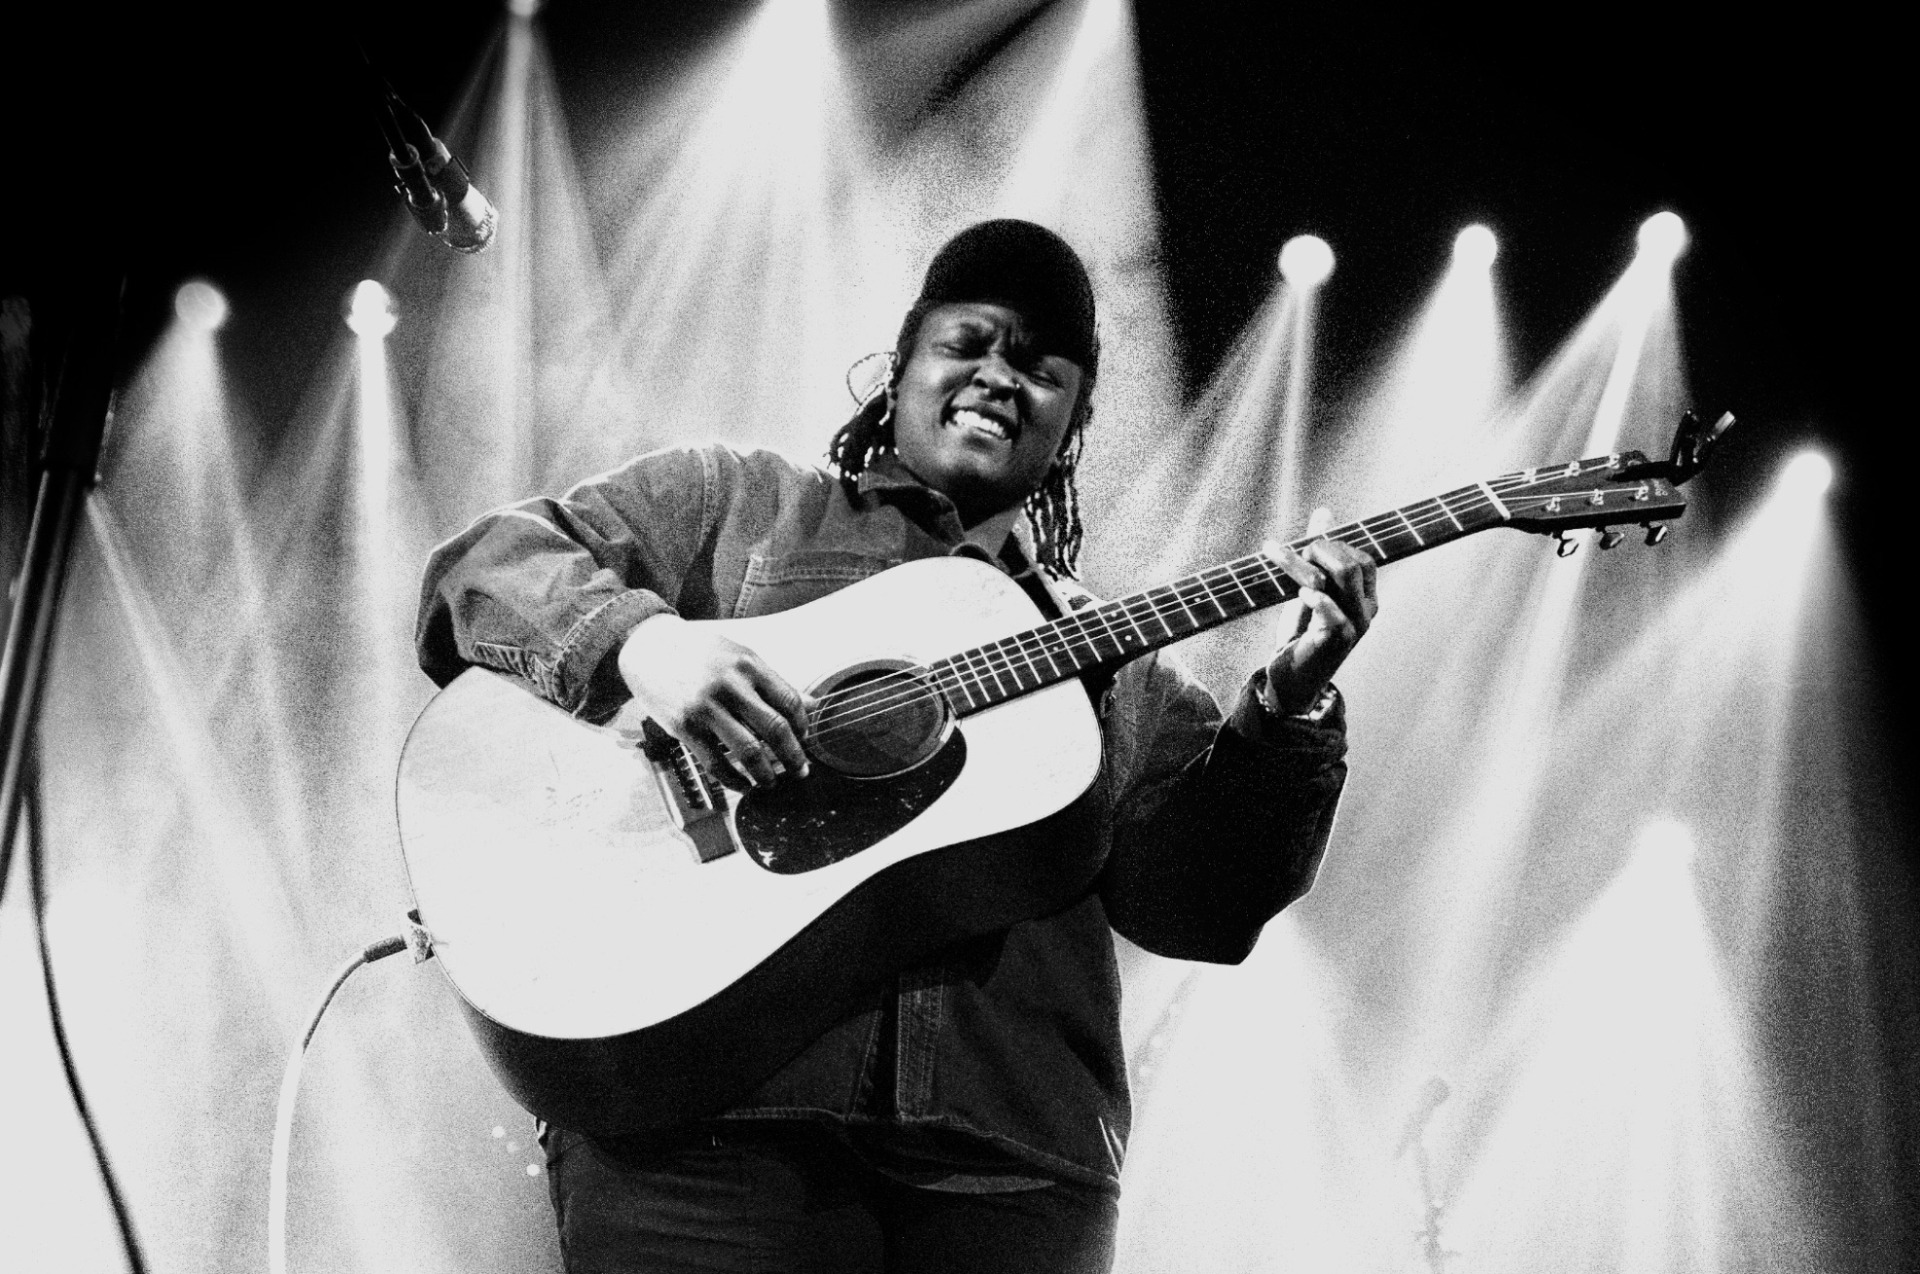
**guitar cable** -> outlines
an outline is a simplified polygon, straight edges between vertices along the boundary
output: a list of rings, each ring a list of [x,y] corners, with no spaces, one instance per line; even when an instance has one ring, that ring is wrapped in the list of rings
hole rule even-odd
[[[114,1217],[128,1267],[135,1274],[145,1274],[147,1267],[127,1205],[82,1087],[69,1043],[55,984],[46,923],[46,893],[44,877],[44,826],[39,779],[37,748],[29,748],[24,759],[20,822],[25,839],[24,853],[30,901],[52,1034],[74,1107],[86,1134]]]
[[[292,1128],[305,1055],[328,1008],[343,985],[361,967],[411,949],[416,964],[432,957],[432,939],[415,910],[408,910],[406,932],[367,945],[342,965],[314,1008],[288,1061],[279,1093],[270,1162],[268,1233],[270,1274],[287,1274],[287,1231],[288,1175]]]

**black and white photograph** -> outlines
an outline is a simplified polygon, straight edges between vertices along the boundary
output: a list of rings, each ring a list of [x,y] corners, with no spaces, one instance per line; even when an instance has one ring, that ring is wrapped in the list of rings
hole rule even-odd
[[[0,1160],[0,1269],[67,1274],[1884,1274],[1920,1267],[1920,848],[1915,839],[1911,350],[1906,40],[1865,11],[1377,12],[1158,0],[350,0],[335,6],[12,6],[0,35],[0,1063],[15,1132]]]

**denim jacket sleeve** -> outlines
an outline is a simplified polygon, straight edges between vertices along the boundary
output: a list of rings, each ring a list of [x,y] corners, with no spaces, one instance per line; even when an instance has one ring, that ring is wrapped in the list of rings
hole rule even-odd
[[[442,686],[470,664],[524,677],[544,697],[575,714],[595,720],[611,713],[625,694],[609,657],[635,625],[652,615],[673,610],[711,534],[723,468],[712,450],[681,449],[651,453],[582,483],[558,499],[535,498],[488,513],[434,551],[427,566],[416,633],[418,662]]]
[[[1258,701],[1262,669],[1247,683],[1224,723],[1210,695],[1175,663],[1158,656],[1129,665],[1115,687],[1108,749],[1116,790],[1111,850],[1099,887],[1114,930],[1156,955],[1235,964],[1248,955],[1266,922],[1309,889],[1325,850],[1346,772],[1344,713],[1340,702],[1320,721],[1271,717]]]

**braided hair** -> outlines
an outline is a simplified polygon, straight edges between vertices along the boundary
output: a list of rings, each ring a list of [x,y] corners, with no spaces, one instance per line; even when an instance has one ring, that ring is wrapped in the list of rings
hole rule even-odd
[[[1077,467],[1084,448],[1085,430],[1092,416],[1091,396],[1098,360],[1097,342],[1084,373],[1076,411],[1059,451],[1038,489],[1025,501],[1024,510],[1034,534],[1037,562],[1059,576],[1077,579],[1077,563],[1084,536],[1076,480]],[[891,354],[889,375],[863,401],[850,420],[833,435],[825,457],[851,497],[856,493],[858,477],[875,457],[894,449],[892,399],[925,316],[942,302],[921,301],[908,310]]]

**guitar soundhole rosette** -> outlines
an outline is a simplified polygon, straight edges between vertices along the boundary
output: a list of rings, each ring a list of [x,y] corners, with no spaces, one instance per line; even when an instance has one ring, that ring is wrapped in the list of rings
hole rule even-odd
[[[945,697],[923,669],[904,659],[877,659],[850,666],[816,682],[808,690],[818,704],[810,718],[803,743],[814,762],[852,778],[879,778],[911,771],[937,754],[953,730],[955,718]]]

